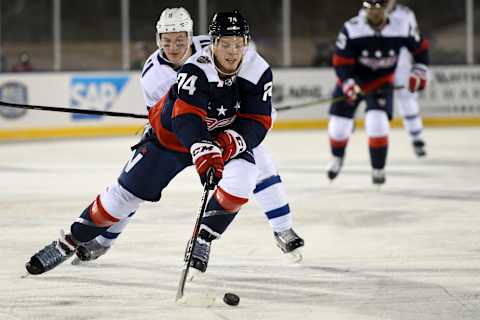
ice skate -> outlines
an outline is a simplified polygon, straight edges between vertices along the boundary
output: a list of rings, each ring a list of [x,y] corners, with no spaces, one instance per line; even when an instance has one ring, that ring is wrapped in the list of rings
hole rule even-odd
[[[415,140],[414,142],[413,140],[413,145],[414,151],[417,157],[425,157],[427,154],[425,148],[425,142],[422,140]]]
[[[190,264],[190,269],[189,274],[187,280],[191,281],[206,271],[208,264],[211,245],[211,242],[208,242],[202,238],[198,237],[195,245]],[[187,245],[185,256],[186,257],[189,250],[191,250],[191,246],[190,241]]]
[[[70,234],[65,235],[63,229],[60,233],[60,238],[54,241],[33,255],[27,263],[25,267],[29,274],[36,275],[44,273],[54,268],[60,264],[65,261],[73,255],[76,249],[77,244]]]
[[[282,250],[282,252],[286,254],[289,260],[296,263],[301,261],[303,258],[300,248],[304,246],[304,240],[298,236],[292,228],[291,228],[281,232],[274,232],[274,236],[276,241],[277,246]]]
[[[329,179],[330,180],[331,180],[335,179],[340,172],[342,168],[343,164],[343,158],[341,157],[333,157],[333,159],[331,160],[327,166],[327,175]]]
[[[373,184],[378,185],[384,184],[386,180],[385,170],[383,169],[373,169],[372,174],[372,180]]]
[[[72,265],[77,265],[86,262],[90,261],[95,260],[106,253],[110,248],[102,245],[94,239],[90,241],[82,244],[77,247],[76,254],[75,258],[71,262]]]

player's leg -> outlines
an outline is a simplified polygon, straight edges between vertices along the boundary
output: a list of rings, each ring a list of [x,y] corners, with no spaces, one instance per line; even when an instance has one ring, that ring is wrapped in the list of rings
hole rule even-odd
[[[390,91],[389,93],[368,96],[366,99],[367,103],[367,108],[365,116],[365,128],[368,138],[368,142],[370,158],[372,170],[372,182],[375,184],[382,184],[386,182],[385,167],[387,158],[388,148],[389,121],[392,115],[393,95]]]
[[[136,212],[131,212],[127,217],[114,224],[94,239],[81,245],[77,250],[77,257],[72,262],[72,264],[78,264],[82,261],[87,261],[94,260],[105,254],[110,248],[126,227]],[[137,149],[145,148],[145,143],[153,139],[155,140],[154,134],[150,126],[146,126],[142,140],[132,148]],[[135,152],[128,167],[131,167],[138,158],[137,153]],[[125,173],[123,176],[127,176]]]
[[[90,241],[82,243],[77,247],[75,259],[72,262],[72,264],[78,264],[84,261],[89,261],[94,260],[105,254],[110,248],[115,240],[120,234],[126,226],[136,211],[138,206],[130,208],[131,204],[137,202],[141,203],[143,201],[126,190],[116,182],[100,194],[100,199],[103,199],[102,203],[108,202],[111,205],[107,205],[107,212],[119,212],[125,208],[129,208],[128,213],[124,214],[125,218],[121,219]]]
[[[356,108],[360,102],[357,100],[353,106],[346,101],[339,101],[334,103],[330,106],[328,128],[329,141],[330,143],[332,158],[327,167],[327,175],[330,180],[335,179],[340,172],[344,162],[345,152],[349,138],[353,131],[353,118]],[[332,97],[338,97],[343,95],[341,88],[337,84]]]
[[[398,86],[404,86],[403,89],[396,90],[395,95],[396,104],[398,107],[399,112],[402,117],[405,130],[408,132],[411,138],[415,154],[420,157],[425,156],[426,154],[424,141],[422,137],[423,123],[420,113],[418,101],[418,94],[410,92],[407,87],[410,71],[412,66],[410,53],[403,47],[400,52],[398,64],[395,73],[395,84]]]
[[[415,154],[419,157],[426,156],[425,143],[422,136],[423,130],[423,122],[419,111],[419,107],[417,99],[417,93],[410,93],[407,89],[403,89],[398,91],[395,96],[399,110],[400,114],[402,115],[404,127],[408,132],[412,140],[412,143]]]
[[[101,193],[81,214],[70,227],[70,233],[66,234],[61,233],[61,237],[32,256],[26,266],[28,272],[32,274],[41,274],[57,266],[72,256],[81,245],[90,241],[106,231],[109,227],[127,217],[137,210],[142,201],[158,201],[164,188],[174,176],[190,163],[189,158],[180,154],[162,148],[153,141],[149,141],[136,150],[131,160],[126,164],[117,182]]]
[[[273,230],[275,239],[278,247],[285,253],[292,254],[295,261],[300,261],[302,258],[301,253],[297,250],[304,245],[304,240],[296,234],[293,228],[292,215],[290,209],[286,192],[280,176],[278,174],[274,161],[263,145],[258,145],[253,151],[256,164],[259,174],[254,192],[255,197],[263,209],[268,220]]]
[[[204,216],[201,222],[199,233],[192,257],[191,266],[196,269],[202,272],[206,271],[209,259],[210,250],[212,241],[220,238],[237,214],[242,206],[247,202],[255,187],[256,179],[258,175],[258,170],[253,161],[253,156],[252,161],[248,161],[241,158],[236,158],[230,161],[226,164],[223,172],[223,176],[208,203],[206,209]]]

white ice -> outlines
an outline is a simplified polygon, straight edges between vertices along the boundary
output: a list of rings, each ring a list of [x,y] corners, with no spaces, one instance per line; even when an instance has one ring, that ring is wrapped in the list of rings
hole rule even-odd
[[[429,156],[425,159],[416,159],[407,136],[403,130],[392,130],[386,185],[379,187],[372,186],[366,140],[363,130],[357,130],[350,142],[344,170],[332,184],[327,180],[324,168],[329,158],[328,139],[324,130],[271,133],[266,144],[276,160],[289,195],[296,231],[305,238],[304,261],[299,265],[289,264],[275,245],[270,227],[259,206],[253,201],[244,208],[221,240],[214,243],[207,274],[186,286],[186,295],[216,297],[215,302],[210,308],[174,303],[186,243],[191,233],[202,190],[193,168],[188,169],[174,180],[164,193],[162,202],[142,206],[126,230],[107,254],[96,261],[82,266],[72,266],[68,262],[43,275],[24,278],[24,264],[32,254],[56,238],[61,227],[67,229],[70,224],[104,187],[116,178],[130,154],[129,146],[136,142],[136,137],[124,138],[0,144],[0,320],[25,319],[208,319],[231,320],[241,319],[362,320],[381,319],[404,320],[435,320],[480,319],[480,128],[427,128],[425,135]],[[237,293],[241,299],[239,307],[230,307],[220,301],[226,291]]]

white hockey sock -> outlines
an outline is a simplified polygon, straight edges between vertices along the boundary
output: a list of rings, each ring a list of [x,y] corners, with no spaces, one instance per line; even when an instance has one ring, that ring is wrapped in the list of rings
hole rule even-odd
[[[264,211],[274,232],[280,232],[292,227],[292,217],[288,203],[287,196],[279,175],[274,175],[259,182],[256,187],[254,194]]]

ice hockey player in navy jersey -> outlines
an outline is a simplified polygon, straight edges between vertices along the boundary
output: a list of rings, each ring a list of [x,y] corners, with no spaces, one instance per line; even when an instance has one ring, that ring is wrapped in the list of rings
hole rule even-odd
[[[178,71],[186,60],[211,44],[210,35],[193,36],[193,22],[188,11],[183,8],[167,8],[162,13],[156,25],[156,41],[159,49],[152,53],[144,65],[141,76],[141,83],[147,111],[153,106],[165,95],[176,80]],[[263,146],[262,144],[252,149],[259,172],[254,193],[255,198],[265,211],[266,216],[272,227],[277,245],[290,259],[296,262],[300,261],[302,257],[299,248],[303,246],[303,241],[292,228],[293,221],[286,193],[272,157]],[[74,264],[94,260],[106,253],[128,224],[134,213],[113,225],[96,238],[79,246],[76,251],[77,257],[71,262]]]
[[[345,99],[333,103],[330,107],[330,114],[328,130],[333,158],[327,167],[327,175],[330,180],[335,179],[340,172],[344,162],[345,150],[350,136],[353,130],[353,117],[360,102],[365,100],[366,104],[365,121],[365,127],[368,138],[369,153],[372,170],[372,183],[377,184],[383,184],[386,180],[385,167],[387,158],[389,123],[393,114],[393,91],[394,75],[398,60],[400,49],[404,47],[410,51],[415,62],[410,71],[408,82],[404,84],[412,92],[423,90],[427,84],[428,46],[427,40],[420,35],[417,30],[404,20],[388,15],[386,8],[387,0],[366,0],[362,2],[366,15],[359,15],[347,21],[338,36],[336,43],[336,48],[333,58],[333,63],[338,80],[332,97],[344,97]]]
[[[205,273],[208,264],[211,242],[221,236],[254,191],[258,175],[258,169],[255,163],[252,150],[262,142],[271,126],[271,114],[272,72],[267,62],[253,50],[247,50],[250,36],[248,23],[239,12],[222,12],[215,15],[209,27],[212,38],[212,45],[192,56],[179,71],[176,85],[156,104],[150,109],[149,116],[153,132],[144,136],[136,146],[132,159],[125,166],[116,183],[101,193],[81,214],[72,224],[68,233],[61,232],[60,237],[32,256],[26,264],[27,271],[31,274],[41,274],[56,267],[74,254],[79,245],[91,241],[113,225],[135,212],[143,201],[160,201],[162,191],[177,174],[190,165],[195,165],[202,183],[215,190],[207,205],[206,212],[200,227],[198,242],[193,253],[192,266]],[[214,181],[207,181],[207,172],[213,172]]]

